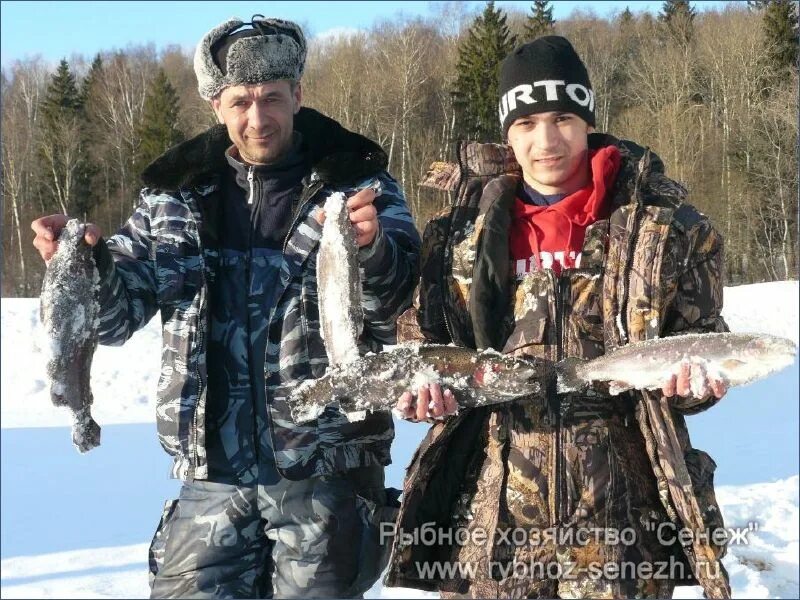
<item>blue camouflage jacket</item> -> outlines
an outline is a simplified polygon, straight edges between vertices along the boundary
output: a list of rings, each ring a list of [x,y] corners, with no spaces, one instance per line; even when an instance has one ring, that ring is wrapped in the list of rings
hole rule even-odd
[[[364,329],[360,341],[362,349],[377,351],[395,341],[396,318],[409,306],[418,274],[419,237],[398,184],[386,172],[387,156],[376,144],[311,109],[302,108],[295,118],[295,129],[303,135],[313,165],[293,212],[292,224],[284,244],[279,287],[268,325],[268,340],[264,363],[271,441],[278,469],[284,477],[295,480],[361,466],[389,464],[393,428],[390,414],[377,412],[358,422],[349,422],[337,410],[329,408],[317,421],[300,427],[292,422],[286,402],[287,392],[305,378],[321,377],[328,365],[320,331],[316,281],[316,252],[322,229],[312,215],[332,191],[348,191],[377,176],[384,191],[375,201],[381,226],[374,242],[358,251],[364,275]],[[163,329],[162,360],[157,392],[157,431],[162,446],[174,459],[172,476],[186,480],[209,477],[205,441],[205,413],[208,378],[206,360],[209,326],[209,290],[219,259],[215,214],[221,202],[220,176],[228,166],[223,153],[232,144],[221,124],[165,153],[144,171],[140,204],[125,225],[94,252],[100,274],[100,343],[119,346],[160,311]]]

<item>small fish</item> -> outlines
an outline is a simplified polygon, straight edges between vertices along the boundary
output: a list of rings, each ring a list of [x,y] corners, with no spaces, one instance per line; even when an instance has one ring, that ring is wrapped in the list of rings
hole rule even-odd
[[[379,410],[391,410],[404,391],[417,388],[425,383],[436,382],[452,390],[460,406],[467,408],[498,403],[533,395],[543,396],[548,376],[554,377],[553,362],[536,359],[522,359],[503,355],[492,350],[479,352],[454,346],[402,344],[385,352],[367,354],[353,362],[329,369],[320,379],[304,381],[292,391],[289,402],[293,420],[299,425],[317,418],[329,404],[337,407],[351,420],[358,421],[368,412]]]
[[[334,192],[326,201],[324,206],[325,216],[317,259],[317,282],[321,331],[330,366],[349,363],[359,358],[357,341],[363,327],[362,288],[359,266],[356,233],[350,221],[344,193]]]
[[[55,406],[68,406],[73,414],[72,440],[75,446],[82,453],[100,445],[100,428],[90,414],[93,398],[90,386],[90,372],[93,355],[98,343],[99,307],[96,295],[99,279],[91,248],[84,240],[85,226],[73,218],[66,225],[59,237],[58,250],[47,265],[40,300],[40,316],[46,341],[44,350],[47,355],[46,373],[50,383],[51,400]]]
[[[293,419],[299,424],[315,419],[329,405],[337,407],[352,420],[359,420],[367,411],[392,410],[400,396],[405,390],[415,390],[424,383],[435,382],[452,390],[460,407],[469,408],[527,398],[544,398],[549,384],[554,382],[559,393],[582,391],[595,382],[607,382],[612,396],[631,389],[660,389],[669,376],[677,371],[681,362],[691,360],[705,365],[707,374],[721,379],[730,387],[747,384],[776,372],[794,363],[797,348],[790,340],[762,334],[711,333],[677,336],[631,344],[592,360],[570,358],[557,363],[535,358],[517,358],[490,351],[479,352],[453,346],[431,345],[401,345],[391,350],[365,356],[353,362],[331,369],[321,378],[304,382],[292,391],[289,401]],[[701,382],[693,382],[696,391]]]
[[[559,364],[559,391],[577,391],[594,382],[609,382],[609,393],[613,396],[630,389],[657,390],[679,369],[682,362],[691,361],[704,366],[707,375],[725,382],[728,387],[744,385],[768,376],[792,364],[797,352],[797,346],[790,340],[765,334],[750,333],[706,333],[665,337],[624,346],[593,360],[568,359]],[[691,381],[692,390],[697,396],[704,383],[704,376]]]

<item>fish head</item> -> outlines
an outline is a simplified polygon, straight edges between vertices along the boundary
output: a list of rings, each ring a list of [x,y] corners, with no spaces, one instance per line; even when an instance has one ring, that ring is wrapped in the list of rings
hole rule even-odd
[[[494,393],[504,396],[513,397],[537,392],[541,389],[543,381],[543,371],[536,364],[525,360],[499,356],[487,356],[476,361],[472,379],[477,386],[489,388]]]
[[[718,350],[716,359],[710,360],[710,366],[712,370],[718,369],[727,379],[740,382],[739,385],[781,370],[791,365],[795,362],[797,354],[797,346],[793,341],[780,337],[760,333],[758,334],[735,334],[733,340]]]
[[[763,335],[759,335],[753,340],[751,348],[752,354],[764,360],[768,360],[777,366],[779,365],[782,367],[791,365],[795,361],[797,354],[797,345],[791,340],[777,336]]]

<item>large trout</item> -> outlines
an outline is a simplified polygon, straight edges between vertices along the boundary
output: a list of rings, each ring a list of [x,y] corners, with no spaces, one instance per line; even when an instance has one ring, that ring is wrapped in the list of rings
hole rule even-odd
[[[682,362],[690,361],[704,365],[706,374],[723,380],[729,387],[747,384],[767,376],[793,363],[797,347],[790,340],[762,334],[710,333],[677,336],[631,344],[592,360],[569,359],[556,363],[534,358],[516,358],[489,351],[478,352],[453,346],[431,345],[401,345],[392,350],[364,356],[348,364],[330,369],[322,378],[304,382],[293,390],[289,400],[293,418],[298,424],[313,420],[330,404],[337,407],[355,420],[366,411],[391,410],[404,390],[415,390],[423,383],[437,383],[452,390],[460,407],[469,408],[528,398],[543,397],[549,384],[553,384],[559,393],[582,391],[596,383],[604,383],[610,396],[632,389],[660,389],[670,376],[678,370]]]
[[[316,270],[321,332],[330,368],[359,359],[358,340],[363,328],[362,282],[356,233],[351,223],[345,194],[335,191],[327,198],[323,208],[325,216],[317,258]],[[374,179],[365,186],[379,196],[383,190],[379,179]]]
[[[357,340],[363,326],[362,291],[356,235],[349,218],[345,194],[336,191],[326,201],[324,206],[325,216],[317,259],[317,282],[321,331],[330,366],[334,366],[348,363],[359,358]]]
[[[469,408],[517,399],[525,396],[543,394],[548,377],[555,373],[552,361],[518,359],[491,351],[478,352],[454,346],[408,344],[378,353],[371,353],[347,364],[330,369],[319,379],[305,381],[292,391],[289,401],[293,420],[298,424],[313,420],[322,413],[327,405],[336,406],[352,420],[359,420],[366,412],[391,409],[405,390],[414,389],[425,383],[435,382],[452,389],[461,407]]]
[[[55,406],[67,406],[73,414],[72,440],[75,447],[82,453],[100,445],[100,428],[90,414],[93,398],[90,386],[90,373],[93,354],[98,344],[99,307],[96,295],[99,277],[92,254],[92,249],[84,240],[85,226],[75,219],[71,219],[61,232],[57,251],[48,264],[45,274],[40,299],[40,315],[45,337],[46,373],[50,383],[51,400]]]
[[[593,360],[568,359],[558,364],[560,391],[580,390],[595,382],[609,382],[609,394],[614,395],[631,389],[658,390],[680,367],[681,363],[691,362],[704,367],[693,372],[696,376],[691,382],[692,391],[697,395],[705,382],[705,375],[722,380],[729,387],[745,385],[768,376],[792,364],[798,348],[791,340],[765,334],[751,333],[706,333],[681,335],[644,341],[624,346]]]

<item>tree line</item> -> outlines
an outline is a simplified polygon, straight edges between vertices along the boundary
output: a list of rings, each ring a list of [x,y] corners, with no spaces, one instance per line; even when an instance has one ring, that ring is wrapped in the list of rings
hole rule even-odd
[[[448,204],[447,195],[417,186],[430,163],[452,159],[458,139],[500,143],[497,82],[499,62],[517,45],[550,33],[567,36],[586,63],[595,92],[597,129],[648,146],[664,160],[668,175],[689,187],[693,204],[710,216],[726,239],[726,283],[737,284],[798,277],[798,26],[797,3],[790,0],[758,0],[697,13],[687,0],[667,0],[657,16],[625,9],[601,18],[589,5],[556,22],[549,0],[534,0],[529,11],[503,11],[490,2],[475,14],[459,2],[436,3],[432,18],[392,18],[352,34],[310,40],[303,86],[304,102],[378,142],[388,153],[391,173],[400,181],[420,231],[428,218]],[[2,296],[38,296],[44,267],[31,244],[30,220],[59,211],[96,223],[109,235],[126,220],[138,201],[140,171],[167,148],[206,129],[215,122],[211,109],[197,94],[191,55],[177,46],[158,51],[151,45],[99,53],[90,60],[78,55],[51,69],[39,58],[17,61],[0,73],[0,105],[2,109]]]

